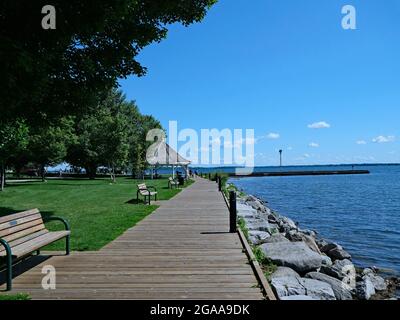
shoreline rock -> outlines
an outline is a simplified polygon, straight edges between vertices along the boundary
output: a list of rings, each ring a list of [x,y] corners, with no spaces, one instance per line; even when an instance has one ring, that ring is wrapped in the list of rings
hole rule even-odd
[[[279,267],[271,276],[271,286],[280,300],[347,300],[358,299],[362,300],[391,299],[395,296],[396,290],[400,284],[400,278],[383,279],[374,268],[361,269],[354,266],[351,255],[340,245],[326,240],[319,236],[316,231],[302,230],[296,222],[289,218],[281,215],[267,206],[267,202],[263,201],[252,195],[238,197],[238,217],[244,220],[248,233],[249,240],[254,247],[259,247],[268,259]]]

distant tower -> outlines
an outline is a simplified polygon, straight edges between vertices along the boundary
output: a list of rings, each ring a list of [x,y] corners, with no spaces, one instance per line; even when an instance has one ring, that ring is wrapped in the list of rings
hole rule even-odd
[[[282,154],[283,150],[281,149],[279,150],[280,158],[280,167],[282,167]]]

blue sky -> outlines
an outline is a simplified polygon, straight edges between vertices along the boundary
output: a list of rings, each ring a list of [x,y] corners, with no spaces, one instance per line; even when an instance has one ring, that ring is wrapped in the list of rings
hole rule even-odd
[[[316,0],[221,0],[210,11],[203,22],[189,27],[172,26],[166,40],[145,49],[139,56],[139,61],[148,68],[148,76],[141,78],[132,77],[120,81],[121,87],[129,99],[136,100],[142,112],[155,115],[167,129],[169,120],[177,120],[180,128],[254,129],[257,140],[255,147],[256,165],[278,165],[277,149],[284,149],[284,164],[304,164],[400,162],[400,19],[400,2],[396,0],[326,1]],[[344,30],[341,25],[343,5],[352,4],[357,10],[357,30]],[[324,121],[321,129],[313,129],[308,126]]]

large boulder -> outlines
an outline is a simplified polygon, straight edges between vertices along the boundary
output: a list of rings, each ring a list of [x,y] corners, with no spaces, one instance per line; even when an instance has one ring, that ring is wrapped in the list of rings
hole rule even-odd
[[[267,208],[264,205],[260,200],[253,196],[248,196],[245,201],[246,201],[246,204],[250,206],[254,209],[258,211],[258,212],[265,213],[267,212]]]
[[[274,234],[278,231],[276,227],[277,226],[271,225],[273,224],[268,223],[268,221],[261,219],[245,219],[246,221],[246,228],[250,231],[260,231],[267,232],[270,234]]]
[[[328,243],[324,245],[320,248],[320,252],[324,253],[334,260],[342,260],[346,259],[350,260],[351,256],[348,252],[343,249],[343,247],[335,243]]]
[[[283,266],[291,268],[300,273],[305,273],[316,270],[321,267],[322,263],[322,259],[320,255],[311,250],[304,242],[278,242],[276,243],[264,243],[261,247],[266,257],[268,258],[279,266]]]
[[[357,283],[357,285],[356,289],[357,295],[360,300],[370,300],[372,296],[376,294],[376,292],[373,284],[369,278],[366,278],[362,280],[363,281]]]
[[[287,217],[281,217],[280,222],[279,220],[279,225],[282,229],[289,230],[298,230],[298,227],[294,221]]]
[[[262,231],[249,231],[248,236],[249,234],[249,241],[255,246],[265,243],[265,242],[269,237],[270,239],[270,235],[268,232]]]
[[[323,273],[333,277],[342,281],[345,279],[347,279],[346,283],[350,284],[350,281],[354,280],[356,276],[356,272],[354,264],[349,260],[345,259],[346,260],[336,260],[333,264],[332,266],[327,266],[323,265],[320,271]]]
[[[306,275],[307,278],[309,278],[327,283],[332,287],[334,293],[337,300],[353,300],[352,293],[352,289],[348,284],[344,283],[339,280],[324,274],[316,272],[311,272]]]
[[[271,237],[266,240],[265,243],[273,243],[284,242],[288,243],[290,242],[284,235],[277,233],[273,234],[272,233]]]
[[[319,254],[321,254],[320,250],[313,237],[305,234],[301,232],[298,232],[294,230],[292,230],[286,234],[286,237],[291,241],[301,241],[307,244],[310,249]]]
[[[373,284],[375,291],[379,292],[381,291],[385,291],[389,288],[388,287],[384,279],[381,277],[373,273],[369,273],[363,277],[363,280],[369,279],[372,284]]]
[[[323,258],[322,262],[322,266],[329,267],[331,267],[333,264],[332,260],[330,259],[332,258],[330,258],[324,254],[321,254],[322,260]]]
[[[288,277],[294,277],[301,278],[301,277],[297,272],[290,268],[286,267],[278,267],[276,271],[271,275],[271,279],[275,278]]]
[[[284,276],[280,277],[272,277],[271,284],[278,298],[282,300],[287,299],[286,297],[295,296],[307,296],[317,300],[336,300],[334,293],[330,285],[321,281],[311,279],[301,278],[294,276]]]

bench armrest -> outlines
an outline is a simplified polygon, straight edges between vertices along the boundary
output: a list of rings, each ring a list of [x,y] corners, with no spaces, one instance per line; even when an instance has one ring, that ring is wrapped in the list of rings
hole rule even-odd
[[[65,230],[70,231],[70,226],[68,222],[64,219],[60,217],[49,217],[47,218],[46,218],[44,222],[56,221],[60,221],[64,224],[65,228]]]
[[[7,256],[12,256],[12,253],[11,248],[8,242],[5,240],[4,239],[0,238],[0,244],[4,247],[7,254]]]

